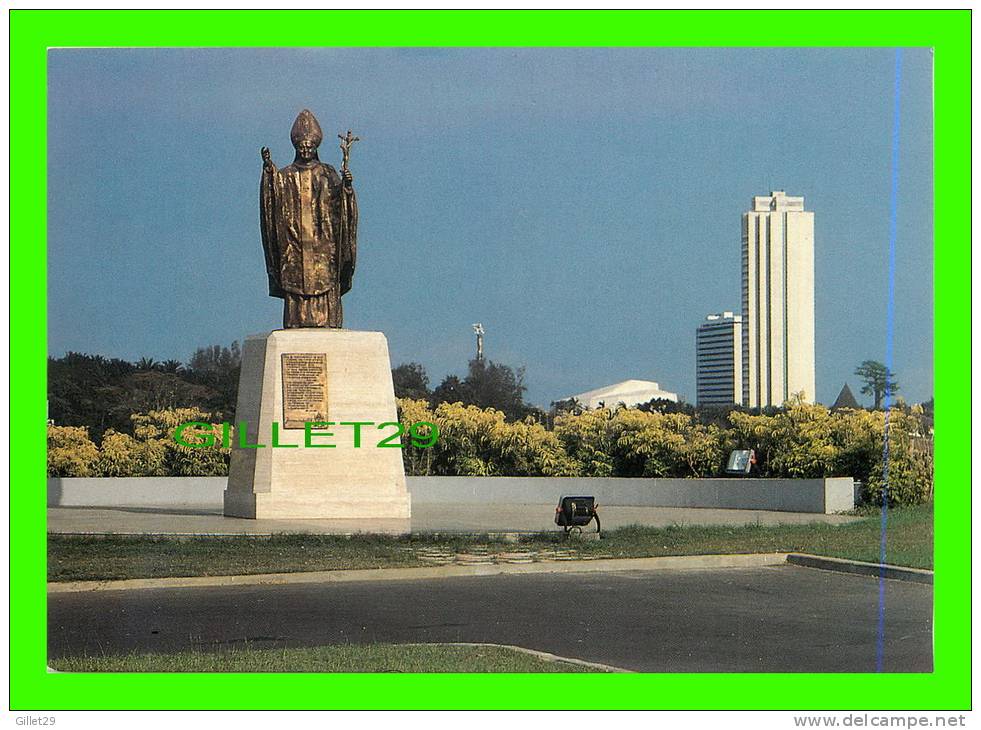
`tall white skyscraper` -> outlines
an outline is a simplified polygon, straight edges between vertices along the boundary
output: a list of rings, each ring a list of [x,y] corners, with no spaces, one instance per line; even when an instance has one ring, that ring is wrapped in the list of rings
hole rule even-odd
[[[742,216],[743,404],[752,407],[780,406],[795,393],[803,392],[806,400],[812,403],[815,397],[814,314],[814,213],[804,210],[804,197],[789,197],[782,191],[774,191],[768,196],[754,196],[751,210]]]
[[[743,403],[742,326],[742,317],[729,311],[708,315],[704,323],[698,327],[696,338],[696,385],[698,406],[729,406]]]

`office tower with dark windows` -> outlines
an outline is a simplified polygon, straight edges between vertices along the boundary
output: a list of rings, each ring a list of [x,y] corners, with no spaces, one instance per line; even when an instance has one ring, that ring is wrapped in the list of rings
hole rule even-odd
[[[728,406],[741,404],[743,399],[742,332],[742,317],[729,311],[708,315],[696,332],[696,386],[698,406]]]

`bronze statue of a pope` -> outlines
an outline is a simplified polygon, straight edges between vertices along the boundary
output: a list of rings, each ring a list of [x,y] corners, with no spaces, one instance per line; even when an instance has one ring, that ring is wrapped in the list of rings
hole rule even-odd
[[[284,299],[283,328],[314,327],[341,328],[343,322],[341,296],[351,289],[355,265],[358,212],[352,176],[348,168],[350,145],[359,138],[348,135],[342,138],[343,163],[341,173],[319,160],[317,150],[324,138],[319,123],[311,112],[305,109],[295,118],[290,137],[296,153],[293,163],[282,169],[275,168],[267,146],[261,149],[263,164],[260,186],[260,224],[269,285],[269,295]]]

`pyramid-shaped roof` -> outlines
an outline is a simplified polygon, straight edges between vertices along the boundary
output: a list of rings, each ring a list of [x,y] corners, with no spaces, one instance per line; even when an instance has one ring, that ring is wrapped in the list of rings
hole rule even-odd
[[[860,406],[854,396],[847,383],[845,383],[842,388],[835,402],[832,406],[832,410],[847,409],[860,409]]]

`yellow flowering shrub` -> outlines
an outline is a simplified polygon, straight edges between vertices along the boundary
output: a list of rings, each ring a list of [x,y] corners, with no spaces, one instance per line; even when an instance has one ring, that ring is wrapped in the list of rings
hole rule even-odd
[[[87,427],[57,426],[49,423],[47,427],[47,477],[86,477],[97,476],[95,465],[99,455],[96,445],[90,440]]]

